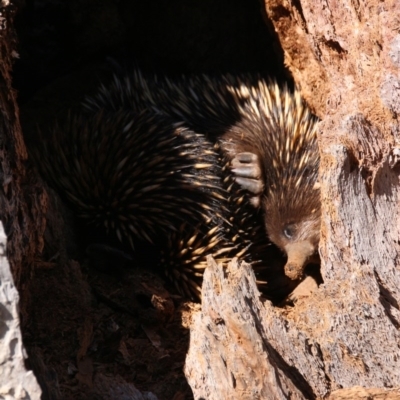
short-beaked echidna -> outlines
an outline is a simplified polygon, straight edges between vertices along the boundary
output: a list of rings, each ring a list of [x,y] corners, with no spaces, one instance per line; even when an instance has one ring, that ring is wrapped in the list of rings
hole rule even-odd
[[[258,87],[249,89],[246,85],[236,89],[241,96],[249,98],[241,110],[243,118],[224,135],[222,146],[235,157],[242,152],[248,152],[256,155],[257,161],[248,168],[238,168],[236,173],[242,181],[251,178],[260,180],[263,184],[256,187],[254,194],[260,199],[256,202],[264,213],[265,225],[270,240],[286,253],[288,258],[285,267],[285,274],[293,280],[302,279],[306,265],[319,262],[318,249],[320,230],[321,207],[318,181],[319,163],[319,155],[317,141],[317,120],[306,106],[298,91],[292,92],[286,89],[280,89],[276,83],[260,81]]]
[[[146,74],[135,68],[131,73],[121,76],[115,74],[108,85],[102,84],[97,92],[92,96],[88,96],[83,103],[84,108],[89,111],[95,111],[102,110],[106,112],[114,112],[122,108],[137,111],[145,109],[165,113],[175,120],[184,121],[186,125],[197,132],[219,136],[227,128],[241,119],[240,108],[247,100],[238,92],[232,89],[245,85],[249,87],[255,87],[261,78],[257,75],[248,74],[238,75],[224,74],[226,75],[210,76],[205,74],[195,75],[184,75],[171,78],[162,75]]]
[[[226,174],[217,149],[204,135],[198,134],[167,116],[147,111],[135,112],[122,109],[112,113],[96,112],[86,115],[79,113],[71,114],[64,123],[55,125],[48,135],[42,134],[42,139],[33,154],[42,176],[67,202],[79,218],[95,229],[101,229],[108,235],[117,239],[134,250],[137,241],[147,241],[161,249],[164,272],[173,281],[180,292],[194,298],[199,296],[206,255],[212,254],[221,262],[246,253],[248,244],[230,220],[228,192],[226,188],[230,181],[223,178]]]
[[[135,110],[145,108],[165,113],[175,120],[182,120],[191,128],[204,133],[213,141],[219,143],[225,154],[235,165],[233,170],[240,184],[254,192],[253,203],[260,207],[264,217],[266,230],[270,240],[286,253],[288,258],[285,268],[286,275],[294,280],[302,278],[307,263],[318,262],[318,249],[320,225],[320,197],[317,183],[319,164],[319,156],[316,138],[317,119],[313,116],[297,90],[292,91],[257,75],[246,74],[211,77],[206,75],[184,76],[172,80],[162,76],[146,75],[137,70],[122,77],[115,76],[109,86],[102,86],[97,94],[86,99],[84,106],[89,111],[100,110],[111,112],[123,108]],[[243,154],[256,156],[249,164],[237,162]]]

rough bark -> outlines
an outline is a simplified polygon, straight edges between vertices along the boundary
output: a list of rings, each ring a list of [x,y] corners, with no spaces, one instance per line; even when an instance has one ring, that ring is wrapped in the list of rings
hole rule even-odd
[[[5,252],[7,243],[5,234],[0,221],[0,306],[1,314],[0,335],[1,339],[0,354],[0,398],[8,400],[14,399],[29,400],[39,400],[41,397],[41,391],[36,379],[32,372],[26,370],[24,363],[26,356],[25,350],[22,341],[22,337],[20,329],[18,308],[19,296],[13,280],[8,261]]]
[[[191,331],[191,344],[186,364],[186,373],[196,398],[219,399],[223,393],[227,398],[267,398],[271,399],[324,397],[337,398],[399,398],[399,390],[388,392],[386,388],[398,387],[400,380],[400,326],[399,209],[399,116],[400,36],[398,32],[400,8],[395,1],[335,2],[265,0],[266,12],[277,32],[285,54],[285,60],[305,98],[321,120],[319,137],[321,160],[320,182],[321,186],[322,218],[320,252],[322,260],[321,271],[324,282],[317,291],[297,302],[293,308],[281,309],[260,301],[250,271],[233,263],[226,273],[212,263],[205,276],[202,314],[197,315]]]
[[[41,229],[39,221],[36,229],[30,230],[34,225],[31,213],[41,200],[41,196],[35,197],[29,204],[29,193],[23,191],[22,187],[26,180],[25,171],[23,163],[26,158],[26,151],[23,141],[19,122],[15,91],[11,88],[11,70],[13,59],[17,55],[15,51],[15,39],[12,27],[14,10],[7,0],[0,3],[0,137],[1,184],[0,203],[1,214],[0,233],[0,303],[1,307],[0,386],[0,397],[6,399],[40,399],[41,391],[35,377],[31,371],[27,371],[24,364],[26,353],[22,343],[19,314],[19,295],[14,283],[21,284],[29,274],[29,265],[41,241],[36,235]],[[3,223],[6,227],[9,238],[8,244],[3,228]],[[11,266],[8,260],[12,260]]]
[[[225,270],[210,257],[203,284],[202,311],[197,313],[192,324],[189,352],[186,361],[185,373],[194,393],[195,399],[219,399],[223,398],[242,399],[314,399],[328,396],[332,399],[353,398],[377,398],[400,399],[400,388],[389,390],[385,389],[398,385],[400,369],[396,355],[399,334],[385,314],[384,307],[362,298],[362,304],[356,298],[344,305],[337,287],[322,286],[309,297],[299,300],[294,308],[288,309],[274,307],[269,301],[262,301],[256,286],[253,272],[250,266],[233,261]]]
[[[26,168],[27,152],[23,138],[19,118],[19,112],[16,92],[12,87],[12,78],[11,73],[14,59],[18,57],[16,49],[16,39],[13,24],[15,9],[8,1],[4,0],[0,4],[0,125],[0,166],[1,170],[0,215],[8,239],[7,252],[16,285],[20,291],[24,289],[25,283],[31,274],[34,258],[43,250],[43,234],[45,227],[45,215],[47,207],[47,194],[32,181],[32,177],[28,176]]]

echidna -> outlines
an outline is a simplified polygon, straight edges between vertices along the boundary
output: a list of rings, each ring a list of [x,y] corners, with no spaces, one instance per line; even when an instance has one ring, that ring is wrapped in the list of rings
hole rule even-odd
[[[307,108],[298,91],[291,91],[285,87],[280,89],[278,84],[256,75],[227,75],[211,77],[205,75],[185,76],[172,80],[165,77],[146,75],[135,69],[131,74],[121,77],[115,76],[110,86],[102,86],[97,94],[86,99],[84,106],[89,111],[114,112],[121,108],[138,110],[144,108],[164,113],[175,120],[182,120],[191,128],[204,133],[213,141],[219,143],[233,164],[233,171],[237,176],[237,182],[254,195],[250,201],[264,214],[265,226],[269,239],[288,255],[285,269],[287,276],[294,280],[301,278],[308,263],[318,262],[318,248],[320,224],[320,200],[317,182],[319,159],[316,137],[316,119]]]
[[[173,281],[180,292],[192,297],[198,297],[207,254],[212,254],[220,261],[246,254],[248,245],[230,220],[228,193],[219,153],[204,135],[196,133],[165,115],[148,111],[135,112],[122,109],[112,113],[96,112],[89,115],[71,114],[62,125],[56,124],[48,137],[43,136],[40,146],[33,154],[43,177],[70,205],[79,217],[94,228],[104,230],[107,235],[114,236],[133,249],[138,239],[152,243],[162,250],[162,258],[166,275]]]
[[[131,73],[121,76],[114,75],[110,85],[102,85],[95,95],[87,97],[83,104],[84,108],[89,111],[95,111],[114,112],[122,108],[131,110],[140,111],[144,109],[165,113],[177,121],[183,121],[192,129],[199,133],[220,135],[227,128],[241,120],[240,108],[247,100],[241,94],[231,89],[244,84],[249,87],[255,86],[261,78],[257,75],[228,75],[210,76],[205,74],[181,76],[173,78],[143,73],[138,69],[134,69]]]
[[[263,211],[266,230],[271,241],[286,253],[288,259],[285,268],[286,275],[293,280],[302,279],[306,265],[319,262],[318,249],[321,217],[320,194],[318,184],[319,158],[317,142],[317,120],[305,105],[298,91],[293,93],[286,89],[280,89],[276,83],[260,81],[257,87],[249,88],[245,85],[234,89],[241,97],[249,99],[241,109],[242,120],[223,135],[222,145],[235,161],[235,172],[240,183],[254,194],[253,203]],[[239,161],[242,156],[245,162]]]

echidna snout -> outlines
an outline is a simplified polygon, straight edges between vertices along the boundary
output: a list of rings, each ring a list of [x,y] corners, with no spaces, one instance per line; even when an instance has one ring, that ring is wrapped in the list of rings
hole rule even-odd
[[[320,208],[316,209],[314,213],[308,213],[303,210],[298,209],[297,212],[299,219],[295,222],[287,223],[285,217],[285,213],[287,209],[280,210],[277,208],[274,214],[267,212],[265,217],[266,225],[266,229],[272,242],[280,248],[287,256],[287,261],[284,270],[286,276],[293,280],[301,280],[304,276],[304,272],[308,264],[319,264],[319,257],[318,250],[320,230]],[[302,218],[303,213],[303,217],[307,216],[312,218]]]
[[[285,246],[285,250],[287,254],[288,259],[286,264],[284,268],[285,274],[288,277],[292,280],[298,280],[303,278],[306,265],[310,263],[315,256],[316,249],[314,245],[313,246],[309,240],[302,241],[291,243]]]

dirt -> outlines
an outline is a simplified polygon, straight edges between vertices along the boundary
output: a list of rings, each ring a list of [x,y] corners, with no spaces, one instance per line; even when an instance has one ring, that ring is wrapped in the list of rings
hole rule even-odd
[[[118,274],[100,272],[86,264],[81,265],[75,261],[62,264],[56,262],[40,265],[30,283],[31,302],[26,310],[26,325],[23,330],[25,343],[28,350],[30,363],[48,399],[77,399],[112,398],[113,388],[121,389],[128,384],[143,392],[151,392],[159,399],[191,399],[192,395],[183,373],[183,367],[189,343],[189,330],[182,323],[182,319],[187,320],[191,311],[196,305],[171,295],[164,287],[160,277],[143,270],[134,268]]]

